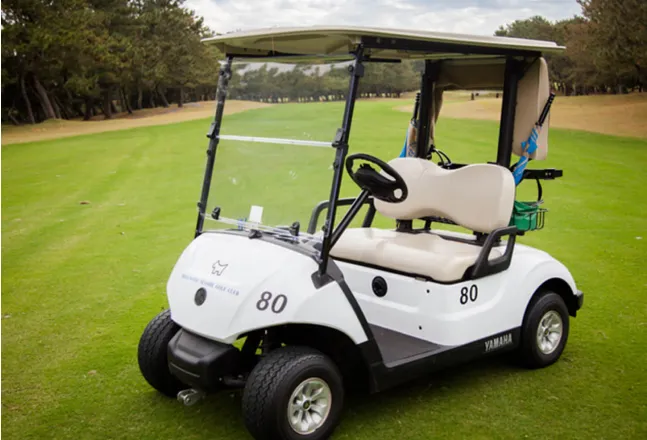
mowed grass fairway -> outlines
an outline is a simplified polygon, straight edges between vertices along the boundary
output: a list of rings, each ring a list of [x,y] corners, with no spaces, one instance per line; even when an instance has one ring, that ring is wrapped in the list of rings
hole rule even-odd
[[[117,438],[140,439],[248,439],[242,420],[239,394],[222,393],[189,408],[157,394],[142,378],[137,367],[137,342],[147,322],[166,306],[165,285],[175,261],[192,238],[207,143],[208,119],[2,147],[2,435],[9,439],[76,439]],[[548,161],[530,166],[563,168],[564,178],[543,184],[547,213],[545,229],[522,237],[520,241],[545,250],[566,264],[585,293],[585,306],[571,324],[570,338],[561,360],[547,369],[532,371],[517,368],[501,357],[452,369],[375,396],[350,398],[335,439],[517,439],[524,438],[647,439],[647,203],[647,141],[552,128]],[[261,193],[267,223],[299,221],[305,228],[311,208],[329,192],[333,152],[322,149],[291,146],[228,143],[219,151],[215,174],[218,203],[244,216]],[[317,140],[330,140],[341,121],[343,103],[287,104],[225,116],[225,133],[296,137],[305,132]],[[395,110],[389,101],[360,101],[352,127],[351,152],[364,151],[387,160],[399,154],[409,114]],[[498,127],[494,122],[441,119],[438,126],[439,145],[454,161],[482,162],[495,159]],[[534,181],[522,184],[522,200],[534,196]],[[352,196],[359,192],[346,176],[342,194]],[[383,219],[377,224],[388,227],[392,224]],[[280,206],[292,206],[278,215]]]

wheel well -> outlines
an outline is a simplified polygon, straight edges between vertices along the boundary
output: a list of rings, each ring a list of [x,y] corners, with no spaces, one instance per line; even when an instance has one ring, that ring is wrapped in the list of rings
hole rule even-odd
[[[335,329],[323,326],[308,324],[290,324],[275,328],[277,339],[286,345],[299,345],[311,347],[320,351],[332,359],[339,369],[344,379],[345,389],[358,389],[362,391],[368,389],[369,381],[368,368],[357,345],[344,333]]]
[[[564,301],[571,316],[575,317],[577,310],[577,300],[575,295],[568,283],[562,279],[558,278],[553,278],[542,283],[533,295],[533,299],[539,294],[545,291],[551,291],[561,296]]]

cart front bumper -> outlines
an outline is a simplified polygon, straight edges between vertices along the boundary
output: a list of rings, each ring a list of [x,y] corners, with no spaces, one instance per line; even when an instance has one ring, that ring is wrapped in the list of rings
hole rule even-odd
[[[240,351],[232,345],[210,340],[187,331],[182,328],[168,344],[168,364],[170,372],[184,383],[196,389],[213,392],[223,387],[223,378],[236,373],[240,367],[241,355]]]

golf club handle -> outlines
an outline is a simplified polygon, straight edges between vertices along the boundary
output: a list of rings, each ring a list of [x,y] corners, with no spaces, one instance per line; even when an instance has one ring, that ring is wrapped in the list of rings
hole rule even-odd
[[[539,118],[537,125],[541,127],[545,121],[549,112],[550,108],[555,97],[555,93],[551,92]]]
[[[419,91],[416,95],[412,120],[416,120],[418,116],[419,109],[420,103],[420,95]]]

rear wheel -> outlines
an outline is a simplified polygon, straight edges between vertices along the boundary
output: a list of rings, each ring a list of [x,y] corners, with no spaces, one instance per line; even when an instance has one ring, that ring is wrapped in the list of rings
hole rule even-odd
[[[260,361],[252,371],[247,381],[242,397],[243,413],[246,427],[255,439],[285,439],[316,440],[329,438],[339,422],[344,398],[344,392],[341,375],[337,367],[327,356],[316,350],[306,347],[288,346],[272,351]]]
[[[561,296],[553,292],[547,291],[535,296],[528,308],[522,329],[520,352],[522,362],[529,368],[541,368],[552,364],[558,360],[564,349],[567,341],[569,330],[569,316],[567,307]]]
[[[165,310],[156,316],[146,327],[140,339],[138,349],[138,360],[140,371],[148,383],[159,392],[170,397],[176,397],[177,393],[187,387],[174,376],[171,373],[168,367],[167,354],[167,347],[169,342],[181,328],[170,318],[170,310]]]

